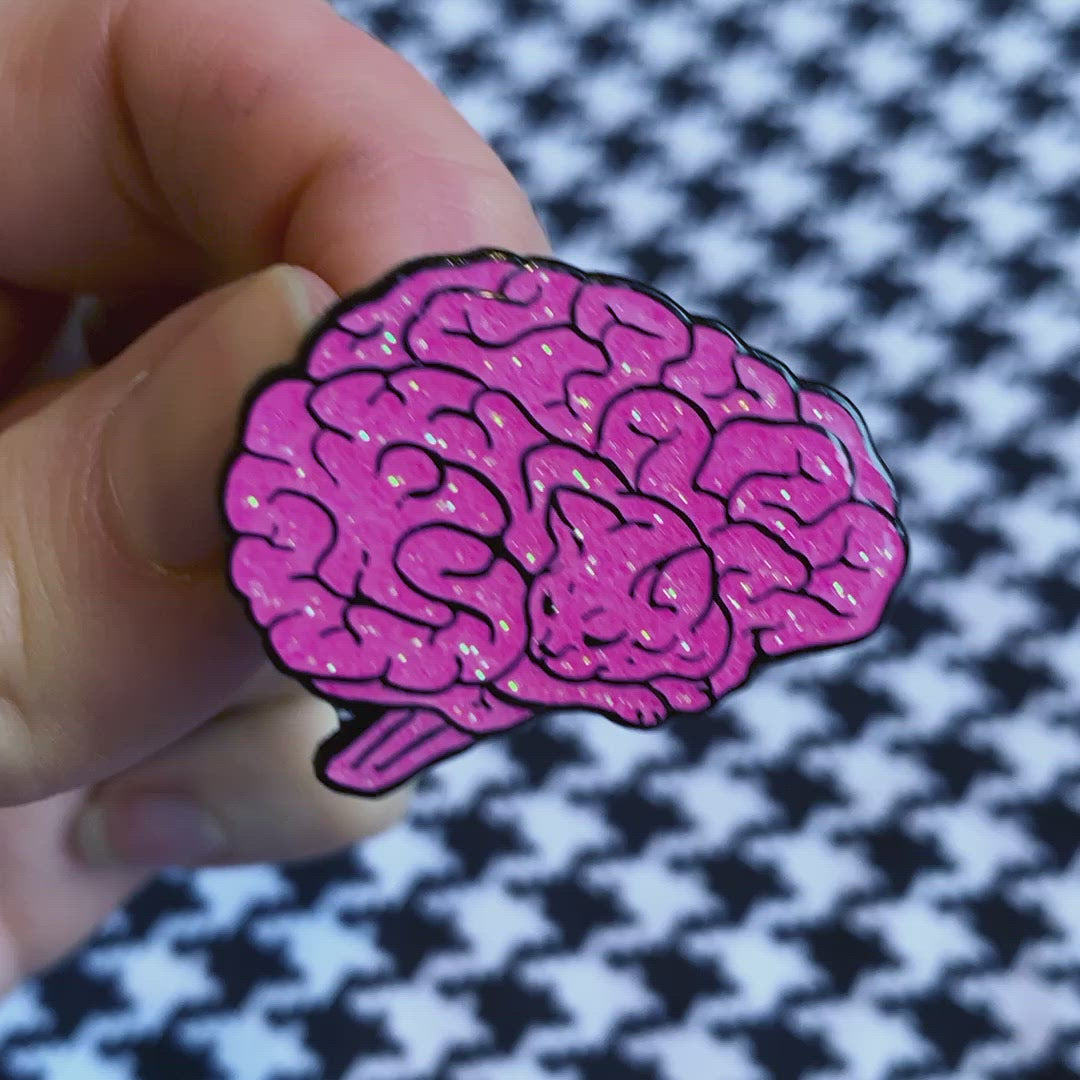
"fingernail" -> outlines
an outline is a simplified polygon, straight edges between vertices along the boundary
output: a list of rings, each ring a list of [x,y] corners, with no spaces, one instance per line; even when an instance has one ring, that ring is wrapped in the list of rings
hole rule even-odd
[[[132,549],[152,563],[167,568],[186,568],[207,565],[222,553],[225,541],[217,502],[220,471],[236,435],[240,407],[247,389],[263,371],[290,362],[310,324],[336,300],[334,292],[319,277],[299,268],[280,265],[251,278],[247,287],[235,291],[165,357],[146,356],[143,378],[133,386],[110,419],[104,447],[105,467],[120,519],[120,527]]]
[[[225,849],[226,837],[219,823],[194,803],[180,796],[168,795],[143,795],[120,804],[90,806],[82,815],[75,829],[75,842],[84,861],[93,866],[159,867],[196,864],[218,855]]]

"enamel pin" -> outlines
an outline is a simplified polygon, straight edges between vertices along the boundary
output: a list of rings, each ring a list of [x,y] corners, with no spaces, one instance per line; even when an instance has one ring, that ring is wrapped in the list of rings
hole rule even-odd
[[[587,274],[560,262],[485,250],[413,262],[335,306],[309,334],[294,365],[268,373],[248,396],[239,441],[223,476],[222,505],[232,538],[229,577],[277,666],[338,708],[342,727],[315,754],[320,779],[338,790],[373,796],[400,784],[419,770],[545,711],[584,709],[634,727],[652,727],[674,714],[701,713],[742,684],[761,661],[862,639],[878,627],[908,558],[894,487],[855,408],[835,391],[803,381],[713,320],[689,316],[670,299],[627,279]]]

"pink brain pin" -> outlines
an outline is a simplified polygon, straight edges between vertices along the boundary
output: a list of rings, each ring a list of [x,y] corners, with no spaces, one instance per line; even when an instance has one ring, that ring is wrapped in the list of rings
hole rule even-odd
[[[229,576],[278,667],[338,707],[342,728],[315,753],[318,776],[332,788],[371,796],[390,789],[437,761],[548,710],[584,709],[637,728],[657,725],[673,714],[701,713],[742,684],[761,661],[859,640],[874,632],[904,571],[908,551],[892,484],[853,405],[829,388],[806,383],[714,321],[688,316],[674,301],[630,280],[587,274],[560,262],[488,250],[409,263],[374,287],[338,303],[309,335],[294,365],[272,372],[253,389],[223,482],[222,503],[232,540]]]

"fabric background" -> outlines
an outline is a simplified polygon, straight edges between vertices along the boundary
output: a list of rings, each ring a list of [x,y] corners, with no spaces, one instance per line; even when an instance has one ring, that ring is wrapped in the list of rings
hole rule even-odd
[[[1080,1072],[1080,333],[1080,6],[1073,0],[409,0],[337,5],[420,65],[496,145],[536,202],[561,257],[588,269],[631,274],[667,292],[691,310],[720,318],[804,375],[835,384],[859,404],[900,484],[914,560],[886,630],[862,645],[772,668],[712,717],[642,734],[578,714],[530,725],[429,773],[406,825],[350,853],[311,865],[164,875],[108,924],[88,948],[0,1005],[0,1074],[7,1080],[906,1080],[1063,1080]]]

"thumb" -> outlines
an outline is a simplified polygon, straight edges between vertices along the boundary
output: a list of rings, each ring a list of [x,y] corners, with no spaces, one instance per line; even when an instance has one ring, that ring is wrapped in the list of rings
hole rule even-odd
[[[217,507],[218,475],[234,436],[238,410],[247,388],[261,371],[291,361],[309,324],[336,299],[331,288],[307,271],[281,265],[201,297],[164,320],[108,365],[0,434],[0,463],[6,491],[0,511],[0,790],[0,804],[18,804],[111,775],[170,743],[217,711],[266,663],[259,642],[223,581],[223,537]]]

